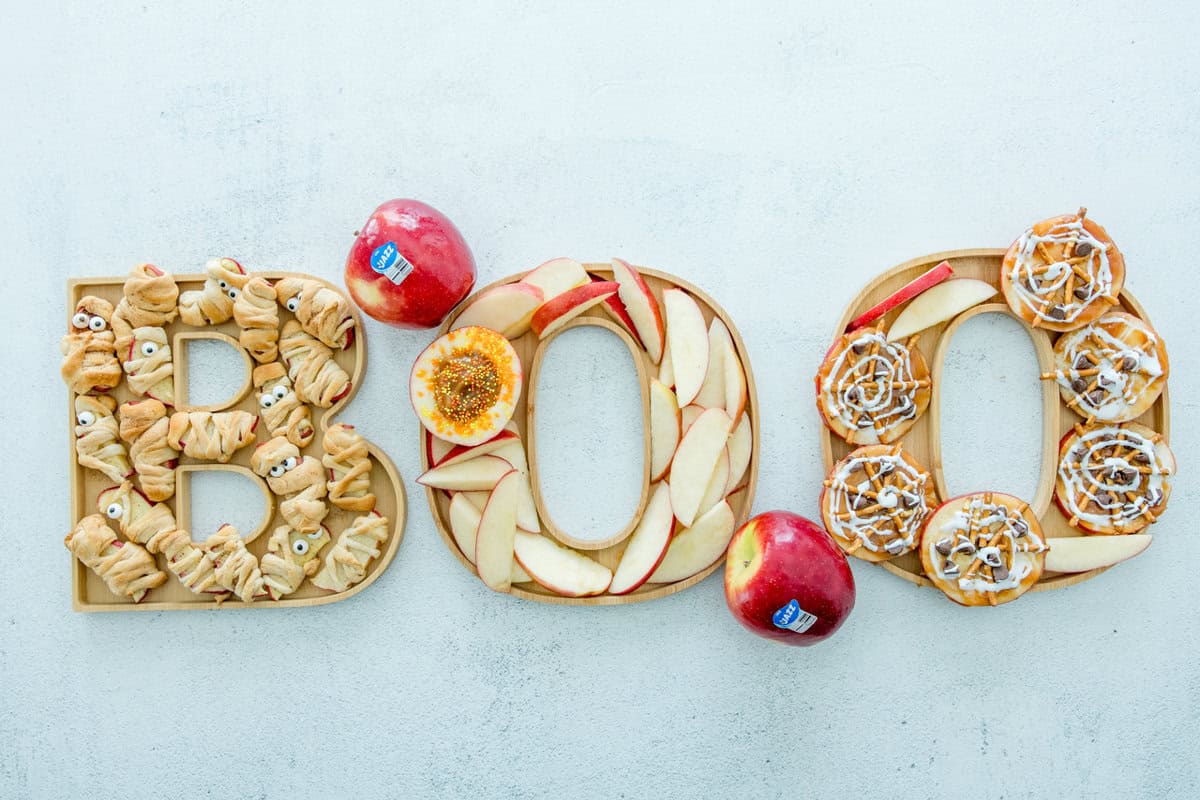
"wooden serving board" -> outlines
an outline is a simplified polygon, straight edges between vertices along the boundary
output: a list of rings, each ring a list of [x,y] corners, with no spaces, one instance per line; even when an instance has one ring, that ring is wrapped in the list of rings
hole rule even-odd
[[[986,313],[1004,313],[1017,321],[999,293],[991,301],[967,310],[950,320],[922,331],[917,346],[931,368],[932,389],[929,407],[901,439],[905,450],[932,473],[940,502],[949,499],[942,462],[940,394],[945,355],[959,326],[971,317]],[[852,301],[837,324],[833,337],[841,336],[849,322],[904,285],[944,260],[950,262],[956,277],[981,279],[999,288],[1001,263],[1006,250],[989,248],[950,251],[917,258],[890,269],[872,280]],[[1055,477],[1058,465],[1060,439],[1082,418],[1062,402],[1056,381],[1041,381],[1043,426],[1041,466],[1035,498],[1025,498],[1037,515],[1046,537],[1075,537],[1083,534],[1071,526],[1053,501]],[[916,550],[890,560],[877,562],[883,568],[915,584],[925,586],[933,585],[924,575]],[[1052,346],[1055,333],[1033,328],[1021,321],[1032,340],[1038,361],[1038,374],[1054,370]],[[1154,405],[1135,421],[1161,433],[1169,441],[1169,396],[1166,387]],[[1081,573],[1044,572],[1032,592],[1079,584],[1105,571],[1108,567]],[[854,448],[822,424],[820,434],[826,472]],[[1127,289],[1120,293],[1120,304],[1112,310],[1126,311],[1150,323],[1145,311]],[[872,324],[887,329],[905,306],[901,305]],[[990,487],[973,487],[980,492]]]
[[[557,333],[542,341],[531,331],[511,342],[521,361],[525,378],[524,388],[512,418],[526,447],[532,489],[544,532],[614,571],[629,540],[624,535],[632,531],[647,505],[649,484],[649,378],[657,376],[659,369],[621,325],[617,324],[599,305],[566,324],[558,333],[582,325],[600,326],[613,332],[629,346],[641,386],[645,437],[641,499],[629,524],[603,542],[578,541],[556,527],[546,511],[539,482],[533,421],[536,407],[537,374],[545,349]],[[755,382],[746,348],[733,321],[709,296],[695,286],[671,275],[636,265],[661,307],[663,290],[676,287],[687,291],[700,307],[707,323],[718,316],[728,329],[745,373],[748,395],[745,413],[751,422],[753,443],[743,488],[727,496],[738,527],[749,517],[758,476],[760,423]],[[560,596],[533,582],[514,584],[509,593],[527,600],[566,605],[620,605],[662,598],[695,585],[719,568],[724,562],[723,555],[706,568],[684,580],[669,584],[645,584],[627,595],[604,594],[582,598]],[[449,527],[450,492],[426,487],[426,495],[436,526],[447,547],[471,573],[478,575],[475,567],[459,548]],[[449,332],[455,320],[477,294],[500,285],[517,282],[528,273],[522,272],[492,283],[461,303],[438,331],[439,336]],[[605,280],[612,280],[612,269],[609,264],[584,263],[586,271]],[[420,430],[422,469],[430,469],[426,430]]]
[[[365,579],[340,594],[317,588],[306,578],[298,591],[276,602],[265,596],[247,605],[233,596],[218,605],[211,597],[193,594],[168,572],[168,582],[150,591],[140,604],[110,592],[104,581],[75,558],[71,558],[73,606],[76,611],[182,610],[212,608],[258,608],[311,606],[340,601],[365,589],[390,565],[402,538],[406,516],[406,498],[400,474],[391,460],[381,449],[368,441],[372,464],[371,490],[377,497],[376,511],[388,518],[390,532],[379,557],[370,562]],[[257,416],[260,410],[250,377],[254,362],[238,343],[239,327],[234,321],[197,328],[184,324],[178,319],[166,326],[173,358],[177,411],[199,410],[214,411],[241,409]],[[205,462],[180,455],[176,475],[176,494],[165,502],[173,508],[179,528],[190,531],[194,541],[202,541],[215,531],[194,531],[190,526],[191,507],[188,475],[194,472],[230,470],[257,484],[263,496],[262,517],[257,529],[239,531],[251,552],[259,559],[266,552],[270,532],[284,521],[276,513],[277,501],[264,480],[249,470],[250,458],[255,446],[271,437],[260,421],[254,443],[239,450],[227,465]],[[246,361],[243,384],[225,402],[188,406],[188,340],[215,339],[229,343]],[[321,458],[323,433],[358,390],[366,367],[366,345],[362,320],[357,308],[350,304],[357,324],[353,343],[346,350],[335,350],[335,361],[351,376],[351,390],[327,410],[309,405],[316,434],[302,454]],[[106,475],[79,467],[75,453],[73,393],[68,392],[68,455],[71,468],[71,524],[95,511],[98,492],[114,484]],[[66,321],[83,295],[99,296],[116,305],[122,296],[125,276],[68,280]],[[329,513],[324,522],[334,540],[323,549],[320,558],[324,558],[338,535],[360,512],[346,511],[329,504]],[[206,275],[201,274],[174,275],[180,292],[202,288]],[[262,270],[252,272],[274,282],[287,276],[315,279],[344,295],[336,286],[313,276],[280,271]],[[124,376],[119,386],[109,392],[118,405],[133,398]],[[279,305],[280,328],[295,316]],[[163,555],[156,556],[160,569],[166,569]]]

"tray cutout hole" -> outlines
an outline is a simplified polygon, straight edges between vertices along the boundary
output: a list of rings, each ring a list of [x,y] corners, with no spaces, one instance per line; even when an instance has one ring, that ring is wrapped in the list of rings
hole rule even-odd
[[[597,326],[582,326],[563,331],[548,344],[537,378],[536,453],[541,495],[547,511],[558,528],[580,541],[597,542],[608,539],[628,525],[641,499],[644,440],[641,389],[629,349],[615,334]]]
[[[228,523],[235,526],[245,541],[252,541],[271,520],[273,508],[265,486],[259,479],[243,467],[235,465],[206,464],[181,468],[177,476],[177,489],[189,502],[179,504],[178,523],[190,532],[193,541],[203,541],[223,524]],[[189,510],[183,511],[185,504]]]
[[[946,485],[952,496],[975,491],[992,490],[1006,492],[1032,503],[1037,493],[1042,451],[1042,388],[1036,352],[1024,326],[1006,314],[984,313],[962,322],[947,350],[941,384],[941,451]]]
[[[239,402],[249,389],[251,365],[249,357],[233,338],[214,332],[180,334],[176,340],[176,347],[182,351],[186,374],[181,384],[178,400],[180,408],[223,410]]]

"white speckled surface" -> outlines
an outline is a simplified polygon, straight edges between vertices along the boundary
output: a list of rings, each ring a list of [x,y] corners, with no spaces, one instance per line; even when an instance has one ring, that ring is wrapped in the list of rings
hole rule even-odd
[[[666,14],[646,3],[546,4],[511,0],[490,5],[361,3],[258,16],[233,3],[9,6],[0,16],[0,240],[11,334],[4,352],[14,400],[2,406],[5,566],[0,584],[0,797],[789,797],[1192,797],[1200,795],[1200,617],[1195,613],[1197,413],[1195,254],[1200,247],[1196,133],[1200,120],[1195,4],[1131,10],[1115,3],[1023,2],[992,10],[945,4],[706,4]],[[140,259],[188,270],[215,253],[337,278],[352,233],[379,200],[407,194],[447,211],[474,247],[483,283],[563,252],[595,260],[618,254],[689,278],[717,298],[737,321],[756,365],[765,446],[756,507],[814,512],[821,469],[809,381],[840,308],[872,274],[910,257],[953,247],[1006,245],[1029,221],[1087,204],[1126,251],[1131,285],[1172,348],[1174,446],[1184,470],[1150,552],[1093,582],[973,613],[857,562],[858,609],[836,639],[809,651],[779,647],[745,634],[726,614],[719,577],[667,600],[632,607],[580,609],[529,604],[491,595],[447,553],[411,484],[419,465],[403,377],[428,336],[369,327],[373,367],[347,415],[394,456],[414,501],[405,541],[392,568],[371,589],[344,604],[282,612],[77,615],[69,611],[64,393],[56,373],[65,277],[119,273]],[[981,470],[1008,456],[1003,429],[980,417],[965,427]]]

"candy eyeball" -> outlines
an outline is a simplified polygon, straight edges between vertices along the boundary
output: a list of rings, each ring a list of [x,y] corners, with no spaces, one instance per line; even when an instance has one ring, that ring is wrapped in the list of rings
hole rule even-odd
[[[292,544],[292,551],[298,555],[303,555],[307,554],[309,550],[309,546],[308,542],[302,539],[296,539]]]
[[[300,301],[300,294],[297,295],[287,300],[285,304],[287,310],[294,313],[298,308]]]
[[[84,329],[89,328],[89,316],[83,312],[77,312],[72,318],[72,324],[75,328]]]
[[[89,426],[95,422],[95,415],[89,411],[81,411],[77,417],[77,423],[82,426]]]
[[[141,347],[141,351],[144,356],[151,356],[158,352],[159,347],[157,343],[148,341],[143,343]]]
[[[309,539],[317,539],[321,537],[325,531],[321,528],[316,529],[318,530],[308,533],[307,535]]]
[[[284,464],[277,464],[269,468],[269,475],[272,477],[281,477],[286,470]]]
[[[106,320],[99,316],[92,316],[88,322],[88,327],[92,330],[98,332],[105,330],[107,326]]]
[[[289,456],[283,461],[283,465],[284,469],[289,471],[293,469],[298,465],[299,461],[297,457],[293,456]]]
[[[270,408],[275,404],[276,400],[275,396],[269,393],[261,395],[259,401],[262,408]]]
[[[223,291],[229,290],[229,284],[224,280],[222,279],[218,281],[218,287]]]
[[[239,290],[235,288],[229,288],[227,294],[232,299],[236,299],[239,294]]]
[[[124,509],[120,503],[115,502],[108,505],[105,511],[106,516],[111,519],[116,519],[122,516]]]
[[[281,384],[274,387],[272,393],[276,399],[283,399],[288,393],[287,388]]]

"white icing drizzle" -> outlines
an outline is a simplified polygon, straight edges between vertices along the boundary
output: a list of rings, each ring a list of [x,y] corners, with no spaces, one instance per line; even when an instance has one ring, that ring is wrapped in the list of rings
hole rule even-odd
[[[906,423],[917,416],[916,396],[918,380],[914,374],[910,350],[903,342],[888,342],[882,331],[868,330],[855,336],[839,353],[822,383],[823,403],[829,415],[841,421],[849,431],[873,429],[877,436]],[[855,347],[866,350],[860,354],[854,351]]]
[[[1072,322],[1097,298],[1111,293],[1113,280],[1108,252],[1110,245],[1101,242],[1086,230],[1082,219],[1074,217],[1073,221],[1058,223],[1043,235],[1035,234],[1032,227],[1026,230],[1017,241],[1017,250],[1009,275],[1016,299],[1038,319],[1053,323]],[[1076,273],[1075,287],[1086,287],[1087,293],[1082,299],[1068,293],[1060,302],[1056,302],[1073,270],[1070,264],[1060,260],[1044,266],[1044,270],[1035,275],[1044,264],[1038,246],[1060,247],[1070,242],[1089,244],[1092,249],[1078,265],[1087,276],[1086,282]],[[1063,317],[1052,317],[1048,311],[1056,305],[1063,309]]]
[[[1131,412],[1146,393],[1159,391],[1164,371],[1160,354],[1162,345],[1154,331],[1135,317],[1106,316],[1083,328],[1065,334],[1056,345],[1057,369],[1055,375],[1056,381],[1076,398],[1074,403],[1084,416],[1103,421],[1124,421],[1130,418]],[[1144,338],[1144,343],[1138,348],[1112,332],[1113,327],[1119,330],[1131,328]],[[1080,391],[1072,385],[1081,380],[1087,385]],[[1102,393],[1096,403],[1090,396],[1096,391]],[[1124,369],[1126,360],[1133,360],[1132,369]]]
[[[1022,516],[1002,502],[985,500],[984,494],[971,495],[952,518],[942,525],[938,535],[928,537],[928,562],[939,580],[954,581],[962,592],[999,592],[1018,587],[1034,568],[1034,556],[1047,550],[1044,540],[1023,520]],[[948,542],[951,550],[947,556],[936,549],[941,542]],[[969,578],[966,574],[977,561],[981,563]],[[1002,538],[995,544],[990,544],[998,533]]]
[[[1153,521],[1158,512],[1154,509],[1164,497],[1169,471],[1161,459],[1155,442],[1133,429],[1116,426],[1100,426],[1086,429],[1067,440],[1059,465],[1058,477],[1063,489],[1060,496],[1072,516],[1099,529],[1114,528],[1118,530],[1141,527]],[[1137,463],[1139,454],[1145,463]]]
[[[912,549],[915,539],[930,511],[926,499],[927,474],[912,465],[897,452],[866,456],[856,456],[846,459],[830,477],[827,500],[833,512],[830,516],[834,535],[848,541],[858,540],[865,549],[876,553],[885,551],[894,555]],[[869,466],[871,475],[880,476],[881,489],[877,494],[869,478],[850,485],[854,474],[866,474]],[[859,508],[855,509],[855,501],[860,498]],[[848,519],[838,518],[844,514]]]

